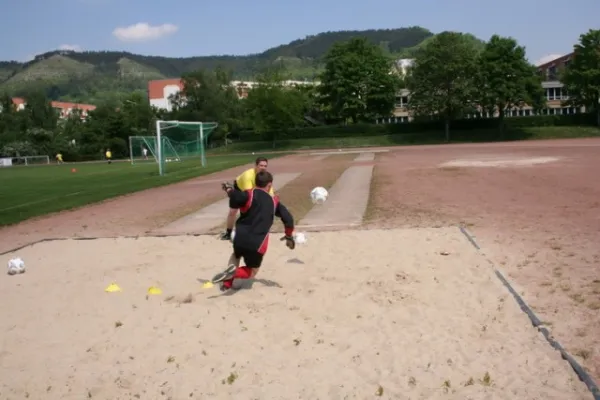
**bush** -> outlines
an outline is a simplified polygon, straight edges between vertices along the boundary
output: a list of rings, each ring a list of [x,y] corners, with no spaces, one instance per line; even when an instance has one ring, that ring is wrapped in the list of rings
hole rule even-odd
[[[417,141],[429,141],[419,134],[431,135],[434,131],[437,140],[438,131],[440,135],[444,130],[444,121],[421,121],[408,123],[381,124],[331,125],[293,129],[280,132],[266,132],[258,133],[250,131],[246,131],[230,135],[231,139],[235,141],[272,141],[274,136],[277,141],[299,139],[356,137],[390,135],[402,135],[406,134],[418,136]],[[510,133],[522,128],[530,127],[567,126],[595,126],[595,116],[591,114],[573,114],[567,115],[531,116],[527,117],[508,117],[504,119],[507,135],[506,140],[511,140]],[[468,131],[493,130],[499,128],[499,120],[487,118],[477,119],[473,118],[452,121],[450,127],[452,136],[452,131]],[[499,129],[497,134],[489,132],[493,137],[488,137],[487,140],[499,140]],[[481,136],[477,134],[475,139],[482,140]]]

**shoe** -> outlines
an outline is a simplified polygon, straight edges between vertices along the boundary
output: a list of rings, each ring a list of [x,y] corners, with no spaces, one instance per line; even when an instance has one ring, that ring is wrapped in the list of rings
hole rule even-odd
[[[229,291],[233,289],[231,287],[227,287],[223,284],[221,284],[219,290],[220,288],[220,291],[224,293]]]
[[[211,282],[214,283],[222,282],[223,281],[231,278],[235,272],[237,268],[237,266],[232,264],[228,266],[226,270],[217,274],[212,278]]]
[[[226,232],[221,235],[221,240],[229,240],[230,242],[231,238],[231,233],[227,232]]]

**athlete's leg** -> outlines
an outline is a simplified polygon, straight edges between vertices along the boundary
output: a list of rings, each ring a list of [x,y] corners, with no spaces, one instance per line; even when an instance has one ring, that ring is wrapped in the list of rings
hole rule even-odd
[[[223,271],[214,276],[211,281],[214,283],[221,282],[232,277],[236,270],[239,266],[242,256],[242,252],[234,247],[232,254],[230,256],[227,266],[227,268]]]
[[[229,209],[229,210],[226,221],[226,232],[222,234],[221,239],[224,240],[231,240],[231,236],[235,223],[238,211],[238,209]],[[239,190],[239,188],[236,181],[235,183],[235,180],[233,184],[234,190]]]
[[[238,267],[235,271],[231,278],[224,280],[221,287],[221,290],[227,290],[232,288],[233,283],[234,279],[252,279],[257,275],[263,260],[263,254],[258,253],[257,251],[244,251],[242,254],[244,261],[246,265],[242,267]]]

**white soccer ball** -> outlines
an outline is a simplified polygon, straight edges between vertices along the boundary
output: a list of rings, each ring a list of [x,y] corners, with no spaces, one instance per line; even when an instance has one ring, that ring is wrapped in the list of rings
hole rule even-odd
[[[314,204],[320,204],[324,203],[327,199],[328,195],[328,191],[325,188],[321,187],[316,187],[311,191],[310,196],[313,203]]]
[[[306,237],[304,233],[298,232],[294,234],[294,239],[296,244],[302,244],[306,243]]]
[[[14,275],[18,273],[24,273],[26,268],[25,269],[25,264],[23,260],[21,258],[17,257],[12,259],[8,261],[8,274],[10,275]]]

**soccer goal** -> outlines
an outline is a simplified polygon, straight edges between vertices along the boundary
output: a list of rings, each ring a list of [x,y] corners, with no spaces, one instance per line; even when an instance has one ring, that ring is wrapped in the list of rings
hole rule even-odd
[[[164,121],[158,120],[156,124],[156,136],[133,136],[129,137],[130,159],[132,164],[144,162],[156,162],[159,167],[159,175],[165,175],[167,168],[166,163],[186,161],[192,162],[196,159],[199,164],[206,167],[206,156],[205,151],[208,137],[219,124],[212,122],[165,121]]]
[[[36,156],[30,156],[12,157],[11,165],[20,166],[45,165],[50,164],[50,157],[47,155],[38,155]]]

